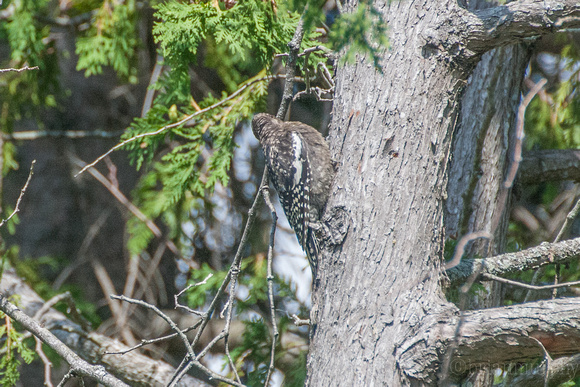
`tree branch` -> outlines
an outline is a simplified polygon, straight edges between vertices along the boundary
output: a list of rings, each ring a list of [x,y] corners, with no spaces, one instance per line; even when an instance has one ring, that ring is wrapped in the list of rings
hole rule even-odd
[[[464,280],[477,273],[501,276],[516,272],[533,269],[552,263],[565,263],[570,261],[575,258],[580,257],[580,238],[554,243],[549,243],[545,242],[539,245],[528,249],[513,253],[509,253],[482,259],[464,259],[456,266],[445,272],[453,286]]]
[[[527,38],[531,38],[552,33],[561,30],[580,27],[580,3],[576,0],[522,0],[491,8],[484,9],[472,12],[465,11],[463,19],[463,25],[467,34],[464,41],[467,49],[478,54],[483,54],[491,49],[520,42]]]
[[[485,309],[465,312],[464,321],[459,333],[459,345],[454,358],[465,362],[466,366],[497,364],[512,362],[525,362],[544,355],[543,351],[534,340],[541,342],[548,352],[553,355],[560,355],[577,353],[580,345],[580,321],[578,317],[580,310],[580,298],[561,299],[535,302],[505,307]],[[493,350],[489,350],[489,346],[494,346]]]
[[[23,312],[13,304],[9,302],[4,294],[0,294],[0,309],[13,320],[19,322],[24,328],[50,347],[62,357],[70,366],[76,375],[89,377],[108,387],[128,387],[128,385],[122,382],[107,372],[104,367],[100,366],[92,365],[82,359],[70,349],[52,333],[43,327],[36,321]]]
[[[490,8],[474,11],[470,11],[457,5],[451,9],[446,18],[430,28],[425,29],[423,36],[427,52],[446,52],[454,61],[461,62],[476,60],[484,53],[498,47],[519,43],[529,38],[533,38],[563,30],[580,27],[580,3],[576,0],[521,0]]]
[[[478,368],[503,365],[510,363],[523,363],[544,357],[544,348],[552,356],[572,354],[577,353],[580,346],[580,298],[561,299],[529,303],[511,306],[470,311],[464,311],[460,314],[456,309],[450,309],[427,316],[397,349],[398,362],[402,370],[409,375],[422,375],[430,369],[436,369],[431,362],[440,362],[440,357],[417,348],[437,348],[437,353],[446,353],[444,347],[449,347],[452,343],[456,343],[449,369],[450,373],[459,376]]]
[[[0,227],[1,227],[8,221],[17,213],[20,211],[20,204],[25,193],[27,189],[33,175],[33,169],[34,165],[36,162],[36,160],[33,160],[30,167],[29,174],[24,186],[23,187],[17,200],[15,207],[13,211],[7,218],[0,221]]]

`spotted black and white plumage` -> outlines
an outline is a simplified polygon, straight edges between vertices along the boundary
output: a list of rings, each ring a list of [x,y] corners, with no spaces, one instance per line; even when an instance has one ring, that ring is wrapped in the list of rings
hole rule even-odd
[[[299,122],[284,122],[268,114],[262,113],[254,116],[252,123],[253,133],[260,142],[264,152],[271,180],[278,193],[282,206],[290,224],[295,232],[300,244],[307,254],[314,279],[317,273],[319,249],[315,231],[320,224],[320,220],[328,197],[332,180],[334,176],[334,169],[331,161],[329,147],[320,133],[310,126]]]

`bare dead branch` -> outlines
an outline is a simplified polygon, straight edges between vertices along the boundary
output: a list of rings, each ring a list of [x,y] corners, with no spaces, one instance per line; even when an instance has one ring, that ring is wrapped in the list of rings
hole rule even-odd
[[[302,319],[295,314],[292,314],[291,317],[292,318],[295,325],[298,326],[306,326],[310,325],[310,320],[308,319]]]
[[[60,383],[59,383],[57,387],[64,387],[68,381],[76,377],[70,369],[64,376]]]
[[[8,221],[17,213],[20,211],[20,204],[23,197],[27,189],[33,174],[33,169],[34,165],[36,162],[36,160],[33,160],[31,164],[28,177],[21,191],[16,203],[15,208],[12,213],[7,217],[9,218],[3,219],[0,223],[0,227],[1,227]]]
[[[198,357],[196,356],[192,345],[190,345],[189,341],[185,335],[184,331],[179,328],[172,319],[155,306],[144,301],[130,298],[123,296],[110,295],[111,298],[141,306],[151,310],[160,317],[176,332],[177,336],[181,339],[185,346],[187,351],[189,364],[203,371],[213,379],[236,386],[243,386],[210,370],[198,361]],[[171,386],[176,384],[179,380],[173,379],[169,385]]]
[[[580,238],[578,238],[555,243],[551,243],[545,242],[532,248],[513,253],[508,253],[486,258],[478,259],[462,259],[460,264],[447,271],[447,274],[452,284],[455,284],[466,279],[471,275],[478,272],[500,276],[516,272],[533,269],[552,263],[566,263],[580,256]]]
[[[24,313],[13,304],[9,302],[4,294],[0,294],[0,309],[14,320],[19,322],[22,326],[49,346],[59,354],[71,367],[76,375],[90,377],[96,380],[103,385],[113,387],[128,387],[128,385],[119,380],[107,372],[104,367],[90,364],[82,359],[69,348],[48,330],[44,328],[37,322]]]
[[[301,17],[296,28],[294,35],[291,41],[288,43],[289,51],[285,68],[286,70],[286,80],[284,86],[282,98],[276,117],[279,119],[284,120],[289,108],[291,102],[293,98],[293,89],[295,80],[297,59],[300,47],[304,34],[304,17]]]
[[[203,313],[192,309],[186,306],[179,303],[178,299],[182,294],[186,292],[193,287],[196,287],[207,283],[207,281],[214,275],[210,272],[207,277],[203,280],[194,284],[190,284],[185,288],[175,295],[174,294],[175,309],[182,309],[192,314],[193,314],[197,315],[202,317]]]

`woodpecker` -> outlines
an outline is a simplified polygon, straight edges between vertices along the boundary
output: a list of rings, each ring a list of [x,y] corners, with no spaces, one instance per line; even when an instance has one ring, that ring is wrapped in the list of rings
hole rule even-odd
[[[265,113],[255,115],[252,121],[252,131],[261,144],[265,157],[270,179],[278,193],[283,210],[303,249],[307,255],[312,272],[314,282],[316,278],[318,265],[319,245],[315,233],[321,226],[320,220],[329,195],[331,185],[334,175],[334,168],[331,160],[329,147],[322,135],[315,128],[300,122],[285,122]]]

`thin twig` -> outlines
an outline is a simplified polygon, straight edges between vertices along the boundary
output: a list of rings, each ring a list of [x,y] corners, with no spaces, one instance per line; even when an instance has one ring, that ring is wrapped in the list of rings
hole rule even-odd
[[[106,351],[103,353],[113,355],[117,354],[122,355],[148,345],[172,339],[178,336],[178,333],[173,333],[168,335],[151,339],[142,339],[140,343],[134,346],[122,351],[114,351],[112,352]],[[201,320],[194,324],[194,325],[182,330],[183,333],[187,333],[199,327]]]
[[[331,53],[333,52],[329,49],[323,46],[319,45],[305,49],[302,53],[300,53],[296,56],[300,57],[304,56],[308,57],[310,53],[318,51],[323,51],[327,53]]]
[[[216,380],[236,386],[242,386],[242,385],[232,380],[226,378],[210,370],[199,362],[196,358],[195,353],[186,336],[183,330],[181,330],[173,320],[154,305],[148,303],[144,301],[130,298],[122,295],[119,296],[115,295],[110,295],[111,298],[122,301],[142,306],[153,311],[159,316],[166,321],[169,326],[175,331],[185,346],[187,351],[190,363],[205,372],[210,377]]]
[[[19,69],[11,68],[4,69],[0,69],[0,74],[10,72],[15,72],[19,73],[24,71],[33,70],[39,70],[39,68],[38,66],[28,67],[30,66],[26,66],[24,67]]]
[[[289,50],[286,67],[286,79],[283,91],[282,100],[276,115],[278,119],[283,120],[288,112],[293,96],[294,79],[296,72],[297,57],[304,34],[304,13],[299,21],[292,39],[288,44]]]
[[[60,383],[59,383],[57,387],[64,387],[69,380],[76,377],[73,373],[72,370],[69,370],[64,376]]]
[[[580,281],[576,281],[556,284],[552,285],[545,285],[541,286],[528,284],[524,283],[503,278],[503,277],[496,276],[492,274],[484,273],[481,276],[489,280],[493,280],[499,282],[523,288],[533,290],[548,290],[555,289],[572,286],[576,286],[580,285]]]
[[[50,309],[56,305],[56,304],[64,301],[67,306],[67,313],[71,316],[72,320],[78,323],[84,330],[89,331],[90,327],[89,323],[80,313],[75,304],[75,302],[70,292],[68,291],[57,295],[46,301],[33,317],[34,320],[41,321],[43,315],[47,313]]]
[[[484,231],[480,231],[478,232],[473,232],[465,235],[461,238],[456,247],[452,260],[445,264],[445,269],[448,270],[456,266],[460,263],[466,247],[467,243],[475,239],[484,238],[491,239],[492,235],[488,232]]]
[[[236,378],[237,382],[241,384],[240,378],[230,353],[229,348],[229,337],[231,322],[233,315],[233,308],[238,277],[241,270],[241,258],[230,270],[231,274],[229,294],[228,300],[226,304],[226,308],[225,325],[221,334],[214,338],[198,356],[198,359],[205,355],[206,352],[218,341],[222,338],[224,339],[224,343],[225,353],[229,363],[230,367]],[[222,319],[223,317],[223,310],[222,312]]]
[[[167,322],[167,323],[178,335],[184,344],[186,350],[191,358],[195,359],[195,354],[193,348],[189,343],[187,338],[183,332],[172,319],[155,306],[144,301],[130,298],[123,295],[119,295],[121,296],[111,294],[110,297],[111,299],[126,302],[132,304],[139,305],[151,310]]]
[[[213,275],[213,273],[209,273],[207,277],[203,280],[197,283],[188,285],[188,286],[181,291],[175,295],[174,294],[175,309],[181,309],[185,310],[190,313],[193,314],[200,316],[203,316],[203,312],[199,312],[179,303],[178,298],[184,293],[193,287],[196,287],[207,283],[207,282]]]
[[[552,360],[552,359],[550,355],[545,347],[542,342],[535,338],[536,337],[528,336],[532,339],[537,342],[540,348],[541,348],[544,355],[544,358],[546,362],[544,378],[544,387],[548,387],[549,383],[549,376],[550,364]]]
[[[562,226],[559,232],[554,241],[554,243],[558,242],[563,239],[563,238],[568,232],[572,226],[572,225],[574,221],[577,217],[580,212],[580,196],[572,210],[568,213]]]
[[[262,194],[265,202],[270,211],[272,217],[272,221],[267,258],[267,271],[268,293],[270,308],[270,313],[272,329],[272,340],[271,347],[270,362],[264,386],[269,386],[270,380],[275,368],[275,349],[279,336],[279,332],[277,326],[273,288],[273,283],[274,279],[273,270],[273,255],[275,238],[275,234],[277,226],[277,217],[275,209],[270,198],[269,190],[269,186],[262,186]]]
[[[32,177],[34,164],[36,163],[36,160],[33,160],[30,167],[29,174],[24,186],[23,187],[17,200],[15,208],[12,213],[7,217],[9,218],[3,219],[0,223],[0,227],[1,227],[8,221],[18,212],[20,211],[20,204],[23,197],[27,189]]]
[[[51,379],[51,374],[52,364],[49,358],[47,357],[42,348],[42,343],[40,339],[34,336],[36,342],[35,349],[36,353],[38,354],[44,365],[44,385],[48,387],[53,387]]]
[[[504,183],[504,188],[510,188],[513,184],[519,165],[522,159],[522,144],[524,136],[524,118],[527,107],[536,94],[540,91],[547,82],[548,81],[544,78],[533,86],[523,99],[518,108],[518,112],[516,122],[516,139],[514,149],[513,161],[511,165],[506,179]]]

